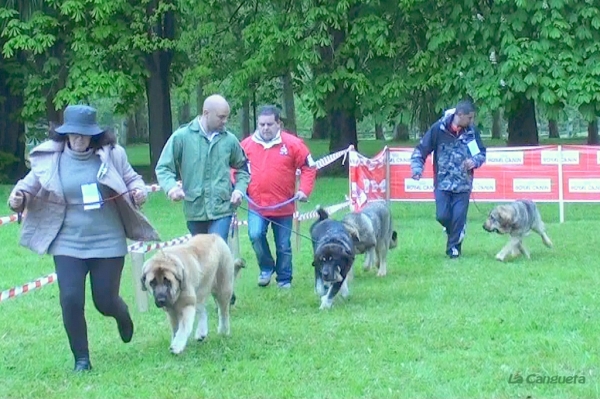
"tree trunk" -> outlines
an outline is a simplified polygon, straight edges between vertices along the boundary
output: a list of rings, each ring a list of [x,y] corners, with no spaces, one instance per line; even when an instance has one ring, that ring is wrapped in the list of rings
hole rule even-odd
[[[511,109],[508,115],[508,146],[526,146],[530,145],[534,146],[539,144],[536,116],[535,105],[534,101],[526,98],[524,94],[518,94],[513,101]]]
[[[242,102],[241,118],[242,134],[244,138],[249,136],[252,134],[250,122],[250,101],[248,98],[244,98]]]
[[[321,140],[328,139],[330,136],[329,125],[329,121],[327,117],[315,117],[313,120],[313,126],[311,140]]]
[[[383,130],[382,123],[381,125],[380,123],[375,125],[375,136],[376,140],[380,140],[385,141],[385,136]]]
[[[417,116],[418,126],[421,133],[419,134],[424,135],[431,125],[437,121],[441,116],[436,111],[434,105],[437,102],[439,95],[437,91],[438,90],[430,89],[426,91],[419,93],[418,100],[418,108]]]
[[[56,109],[54,102],[55,97],[59,91],[66,87],[66,84],[68,76],[68,67],[65,58],[65,44],[64,40],[60,39],[49,49],[51,56],[59,60],[60,64],[59,66],[57,79],[48,90],[46,94],[46,104],[47,118],[48,122],[58,125],[63,123],[63,114],[64,108],[60,109]]]
[[[346,148],[350,145],[354,145],[355,149],[358,150],[357,127],[356,116],[355,118],[354,110],[343,109],[332,110],[329,116],[331,123],[331,135],[329,148],[330,152],[335,152]]]
[[[291,72],[287,71],[282,77],[283,91],[283,101],[285,118],[285,122],[284,129],[289,132],[297,135],[296,115],[295,106],[293,83]]]
[[[14,184],[19,179],[23,177],[27,172],[27,168],[25,162],[25,150],[26,146],[25,133],[25,125],[21,115],[24,104],[24,96],[23,87],[14,87],[10,82],[23,81],[24,77],[21,71],[24,71],[26,60],[22,54],[17,55],[17,61],[4,59],[0,52],[0,180],[4,183]]]
[[[394,125],[393,134],[393,140],[396,141],[408,141],[410,140],[409,129],[407,125],[403,123],[399,123]]]
[[[548,121],[549,137],[550,138],[555,139],[559,139],[560,137],[558,125],[557,121],[555,119],[551,119]]]
[[[326,93],[322,101],[321,105],[325,111],[328,122],[328,129],[330,133],[330,141],[329,148],[330,152],[335,152],[347,148],[352,144],[357,151],[358,149],[357,126],[356,118],[358,107],[356,95],[342,82],[338,80],[333,81],[334,90]],[[319,48],[322,62],[321,63],[320,72],[326,74],[331,74],[339,63],[345,64],[346,60],[344,57],[336,57],[336,51],[343,46],[346,38],[347,32],[339,29],[331,28],[329,30],[332,37],[332,45]],[[348,163],[342,165],[341,160],[330,165],[325,172],[327,174],[348,174]],[[361,6],[355,5],[348,10],[348,20],[350,21],[358,12]]]
[[[192,119],[189,101],[185,101],[179,110],[178,114],[178,118],[179,126],[189,123]]]
[[[590,145],[599,145],[600,143],[598,131],[598,120],[596,117],[593,121],[588,124],[588,131],[587,144]]]
[[[492,116],[492,139],[496,139],[498,140],[502,138],[501,123],[501,109],[497,109],[493,111]]]
[[[196,88],[197,108],[197,115],[202,115],[204,96],[203,88],[202,84],[198,84],[197,88]]]
[[[148,106],[150,166],[154,170],[163,148],[173,130],[172,121],[170,87],[170,68],[173,56],[172,50],[154,50],[146,56],[146,66],[149,72],[149,76],[146,80],[146,90]],[[175,18],[174,11],[170,10],[162,13],[150,29],[161,38],[174,40],[175,36]],[[147,6],[147,14],[149,18],[155,18],[160,0],[152,0]]]

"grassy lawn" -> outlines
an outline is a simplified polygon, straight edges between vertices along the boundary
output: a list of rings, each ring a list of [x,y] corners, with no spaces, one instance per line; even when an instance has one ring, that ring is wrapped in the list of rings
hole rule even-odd
[[[537,235],[531,235],[525,242],[533,257],[500,264],[493,257],[508,238],[486,233],[481,227],[491,203],[471,205],[463,259],[451,261],[444,257],[445,237],[435,219],[433,203],[392,203],[400,245],[390,253],[387,276],[383,278],[362,271],[363,256],[358,257],[348,299],[337,298],[331,310],[319,311],[320,299],[314,294],[311,244],[303,238],[300,251],[294,250],[294,279],[291,291],[283,291],[274,286],[259,288],[256,284],[258,269],[244,226],[240,227],[242,256],[248,260],[248,268],[242,271],[236,286],[238,301],[231,313],[231,337],[217,336],[214,303],[209,303],[209,336],[203,344],[191,340],[181,357],[169,354],[170,331],[164,312],[152,306],[145,314],[136,310],[129,258],[124,273],[121,294],[130,307],[136,328],[132,343],[122,344],[114,322],[95,311],[88,288],[86,310],[93,372],[81,375],[71,373],[72,360],[61,318],[56,283],[0,304],[0,398],[429,398],[433,397],[456,398],[595,398],[600,397],[600,330],[597,323],[600,279],[594,247],[600,243],[596,234],[600,214],[597,205],[566,205],[566,223],[558,224],[558,205],[539,205],[556,248],[546,249]],[[19,225],[0,226],[4,267],[0,279],[0,291],[54,272],[50,256],[39,257],[18,245]],[[165,240],[187,234],[180,204],[168,203],[163,193],[153,193],[143,209]],[[346,179],[320,178],[309,204],[302,204],[301,212],[341,202],[349,187]],[[584,384],[508,384],[513,373],[585,377]],[[143,163],[142,146],[128,149],[133,163]],[[325,144],[314,148],[315,160],[328,152]],[[382,145],[363,145],[360,152],[378,152]],[[0,202],[5,203],[9,187],[0,185]],[[307,235],[309,223],[303,223],[303,233]],[[339,219],[345,210],[333,216]]]

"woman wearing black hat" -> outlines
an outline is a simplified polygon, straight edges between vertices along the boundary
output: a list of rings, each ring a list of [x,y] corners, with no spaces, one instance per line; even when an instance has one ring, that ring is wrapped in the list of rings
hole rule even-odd
[[[64,113],[64,124],[49,132],[50,139],[33,149],[30,154],[31,171],[16,184],[9,197],[9,207],[17,212],[26,212],[21,233],[20,244],[39,254],[53,255],[58,281],[63,320],[75,362],[75,371],[91,370],[84,310],[86,277],[89,272],[94,305],[103,315],[115,318],[121,338],[126,343],[132,339],[134,327],[126,304],[119,295],[120,280],[127,248],[127,238],[138,241],[154,241],[159,239],[158,234],[138,208],[147,199],[146,185],[129,163],[124,149],[117,144],[114,134],[99,127],[96,122],[96,109],[83,105],[68,106]]]

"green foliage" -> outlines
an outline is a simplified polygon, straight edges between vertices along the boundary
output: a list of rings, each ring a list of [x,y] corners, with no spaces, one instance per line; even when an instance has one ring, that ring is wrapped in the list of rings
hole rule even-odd
[[[9,181],[8,176],[6,170],[14,165],[13,164],[19,161],[19,158],[13,154],[2,151],[0,151],[0,181],[4,182]]]

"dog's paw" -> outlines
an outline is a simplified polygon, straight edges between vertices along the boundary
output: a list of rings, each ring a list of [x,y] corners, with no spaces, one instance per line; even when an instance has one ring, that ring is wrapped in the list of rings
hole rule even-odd
[[[174,339],[170,346],[170,350],[172,354],[178,355],[178,354],[182,353],[186,346],[186,342],[182,340]]]
[[[317,280],[315,286],[315,293],[320,297],[321,297],[326,294],[326,289],[324,284],[322,280]]]
[[[347,299],[350,294],[349,287],[348,289],[347,283],[344,283],[341,288],[340,291],[340,295],[343,297],[341,298]]]
[[[333,304],[333,301],[329,299],[327,295],[325,295],[321,297],[321,302],[320,309],[322,310],[331,308]]]
[[[377,275],[377,276],[382,277],[386,276],[387,272],[386,269],[379,269]]]
[[[499,254],[497,255],[496,255],[495,259],[501,262],[503,262],[505,259],[505,257]]]
[[[228,336],[230,335],[230,330],[229,325],[227,325],[219,323],[218,328],[218,334]]]

